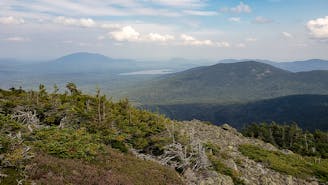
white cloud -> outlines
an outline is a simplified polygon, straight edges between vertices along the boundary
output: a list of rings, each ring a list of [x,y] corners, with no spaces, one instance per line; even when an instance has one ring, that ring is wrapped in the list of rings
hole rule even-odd
[[[43,12],[47,12],[47,14],[52,14],[68,16],[96,16],[115,15],[119,16],[126,15],[128,12],[121,11],[110,6],[113,4],[103,1],[94,0],[92,1],[87,1],[83,0],[82,2],[80,1],[57,0],[56,0],[36,0],[32,1],[15,1],[11,2],[11,6],[19,6],[24,8],[28,11],[39,12],[39,13]],[[116,3],[119,4],[119,2]]]
[[[200,40],[193,37],[189,35],[183,34],[182,33],[180,37],[183,42],[184,45],[199,46],[213,46],[223,48],[227,48],[231,46],[229,42],[224,41],[220,42],[215,42],[211,40],[205,39],[207,40]]]
[[[239,17],[231,17],[230,16],[229,21],[234,22],[240,22],[241,18]]]
[[[4,41],[15,42],[26,42],[31,40],[28,38],[16,36],[14,37],[9,37],[3,40],[6,40]]]
[[[188,41],[195,41],[196,39],[191,36],[183,34],[182,33],[181,38],[182,40],[190,42]]]
[[[258,16],[258,18],[257,16],[253,22],[254,23],[259,24],[263,24],[272,23],[273,21],[273,20],[260,16]]]
[[[143,34],[137,31],[133,26],[129,25],[128,26],[124,26],[118,29],[116,29],[108,33],[109,37],[112,39],[120,42],[124,41],[133,42],[166,42],[174,40],[176,38],[172,35],[166,34],[161,34],[154,32],[147,34]],[[98,40],[103,40],[107,37],[103,36],[98,36]]]
[[[166,42],[172,40],[176,39],[174,37],[174,36],[166,34],[167,35],[163,35],[156,33],[150,33],[147,38],[151,41],[155,41]]]
[[[251,13],[252,11],[251,7],[248,5],[242,2],[240,2],[239,5],[238,5],[235,7],[230,8],[228,7],[224,7],[219,10],[221,12],[225,12],[240,13]]]
[[[135,15],[154,16],[166,16],[170,17],[175,16],[181,16],[181,13],[175,10],[169,8],[165,8],[156,6],[149,6],[146,0],[112,0],[108,1],[100,0],[91,0],[93,1],[83,0],[76,1],[70,0],[35,0],[31,1],[8,1],[6,4],[7,11],[11,11],[19,14],[23,11],[15,11],[12,7],[18,6],[25,10],[25,12],[32,12],[36,15],[39,14],[43,14],[51,16],[56,15],[71,17],[81,16],[84,17],[109,16],[131,16]],[[187,5],[189,1],[199,1],[197,0],[183,0],[185,5]],[[191,8],[197,5],[195,2]],[[174,1],[171,2],[174,4]]]
[[[133,27],[129,26],[125,26],[120,29],[121,30],[111,32],[108,34],[112,37],[111,38],[117,41],[138,41],[140,38],[140,33],[136,31]]]
[[[238,13],[250,13],[252,11],[250,6],[246,4],[242,3],[244,2],[239,2],[241,3],[237,6],[230,9],[231,12]]]
[[[282,32],[282,35],[286,38],[293,38],[293,35],[290,33],[286,32]]]
[[[226,48],[230,47],[230,43],[224,41],[222,42],[218,42],[215,44],[219,47],[222,47]]]
[[[190,15],[201,16],[213,16],[218,15],[218,13],[213,11],[205,11],[189,10],[184,10],[183,12],[186,14]]]
[[[95,23],[92,19],[88,18],[89,19],[81,19],[79,20],[79,24],[84,27],[92,27],[96,24]]]
[[[180,7],[196,7],[194,8],[206,6],[206,2],[203,0],[145,0],[143,1],[150,2],[167,6]]]
[[[187,45],[200,46],[212,46],[214,45],[213,41],[209,40],[199,40],[194,38],[194,37],[184,34],[183,34],[179,37],[182,39],[183,43],[183,44]]]
[[[96,24],[94,20],[89,18],[80,18],[82,19],[69,18],[62,16],[58,17],[57,16],[54,20],[55,23],[60,24],[71,26],[75,26],[88,27],[94,27]]]
[[[191,36],[183,34],[179,37],[186,43],[184,44],[188,44],[193,45],[191,44],[197,40]]]
[[[0,17],[0,24],[21,24],[25,23],[24,19],[20,18],[12,17],[14,16],[10,16],[8,17]]]
[[[328,16],[326,16],[326,17],[308,21],[306,26],[309,30],[311,35],[315,38],[320,39],[328,39]]]

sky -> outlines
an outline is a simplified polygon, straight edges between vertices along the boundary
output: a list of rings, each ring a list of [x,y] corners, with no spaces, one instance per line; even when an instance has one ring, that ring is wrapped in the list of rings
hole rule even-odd
[[[115,58],[124,58],[150,60],[163,60],[172,58],[205,59],[217,60],[230,58],[241,59],[264,59],[280,61],[300,60],[314,58],[328,59],[328,0],[206,0],[50,0],[0,0],[0,58],[12,58],[30,60],[39,60],[56,58],[68,54],[76,52],[91,52],[98,53]]]

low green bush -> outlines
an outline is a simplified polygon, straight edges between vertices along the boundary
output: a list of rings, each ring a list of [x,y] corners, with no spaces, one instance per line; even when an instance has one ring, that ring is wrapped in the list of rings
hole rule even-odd
[[[226,153],[220,150],[220,147],[216,145],[211,143],[206,143],[205,146],[207,150],[207,155],[213,166],[214,170],[221,174],[226,175],[231,177],[235,185],[245,185],[245,183],[239,176],[238,172],[226,166],[223,161],[225,159],[227,159]]]
[[[95,158],[99,153],[104,151],[104,144],[100,143],[98,135],[87,133],[86,129],[82,128],[77,130],[69,129],[60,129],[53,127],[48,128],[39,130],[35,133],[35,137],[37,141],[32,143],[43,151],[49,154],[62,158],[75,158],[80,159],[91,160]]]
[[[261,162],[268,167],[274,170],[290,175],[301,178],[308,178],[312,176],[316,176],[320,181],[324,182],[328,182],[328,159],[323,159],[312,157],[303,157],[297,154],[285,154],[281,152],[277,151],[272,151],[266,150],[256,146],[246,144],[239,147],[239,151],[244,155],[257,162]]]

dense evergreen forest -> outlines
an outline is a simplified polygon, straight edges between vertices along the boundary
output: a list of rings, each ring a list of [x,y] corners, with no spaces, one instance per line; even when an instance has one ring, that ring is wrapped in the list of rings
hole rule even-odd
[[[240,129],[249,124],[265,122],[269,123],[273,121],[283,124],[296,122],[302,129],[313,131],[317,129],[324,131],[328,131],[328,95],[290,95],[276,98],[240,104],[231,104],[226,105],[218,104],[183,104],[161,105],[144,105],[143,107],[147,109],[159,112],[173,119],[180,120],[187,120],[196,119],[209,122],[220,125],[220,124],[227,123],[235,128]]]
[[[287,149],[299,154],[304,155],[311,156],[315,156],[323,158],[328,158],[328,133],[323,131],[317,130],[313,132],[305,131],[303,130],[295,124],[285,125],[278,124],[274,122],[270,124],[265,123],[257,124],[252,124],[243,129],[242,132],[245,136],[257,138],[283,149]]]

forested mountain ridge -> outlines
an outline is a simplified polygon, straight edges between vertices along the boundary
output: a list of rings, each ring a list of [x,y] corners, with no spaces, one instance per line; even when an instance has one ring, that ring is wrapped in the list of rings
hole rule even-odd
[[[181,120],[188,120],[197,119],[210,122],[219,125],[224,123],[228,123],[234,127],[240,129],[249,124],[254,123],[268,122],[269,123],[274,121],[280,123],[297,123],[301,128],[309,130],[314,130],[318,129],[328,131],[328,95],[291,95],[282,97],[245,103],[238,103],[229,105],[225,105],[213,103],[205,104],[182,104],[160,105],[142,105],[143,108],[164,114],[172,119]]]
[[[274,67],[270,65],[253,61],[222,64],[218,64],[211,66],[194,68],[189,70],[163,76],[150,82],[140,84],[128,93],[129,97],[134,100],[146,104],[174,104],[197,103],[217,103],[226,104],[246,102],[283,96],[299,94],[328,94],[328,71],[315,71],[294,73]]]
[[[328,70],[328,62],[327,60],[315,59],[310,59],[308,60],[301,61],[287,62],[273,63],[274,66],[287,70],[293,72],[297,72],[317,70]]]
[[[302,72],[318,70],[328,70],[328,62],[327,60],[317,59],[312,59],[296,61],[287,61],[279,62],[267,60],[257,59],[243,59],[239,60],[235,59],[226,59],[218,61],[218,63],[234,63],[248,61],[254,61],[271,65],[278,68],[292,72]]]
[[[0,178],[0,184],[46,184],[177,184],[224,184],[228,185],[239,184],[283,184],[287,181],[293,184],[303,185],[324,183],[328,182],[328,162],[324,155],[311,157],[281,150],[274,146],[257,139],[244,137],[233,128],[227,125],[220,127],[198,121],[179,122],[173,121],[163,116],[134,108],[127,100],[114,102],[106,98],[98,89],[94,96],[84,94],[72,83],[68,83],[66,93],[58,93],[58,87],[55,86],[53,92],[48,92],[42,84],[37,91],[27,91],[20,89],[0,90],[0,155],[1,159]],[[327,133],[321,135],[326,137]]]

